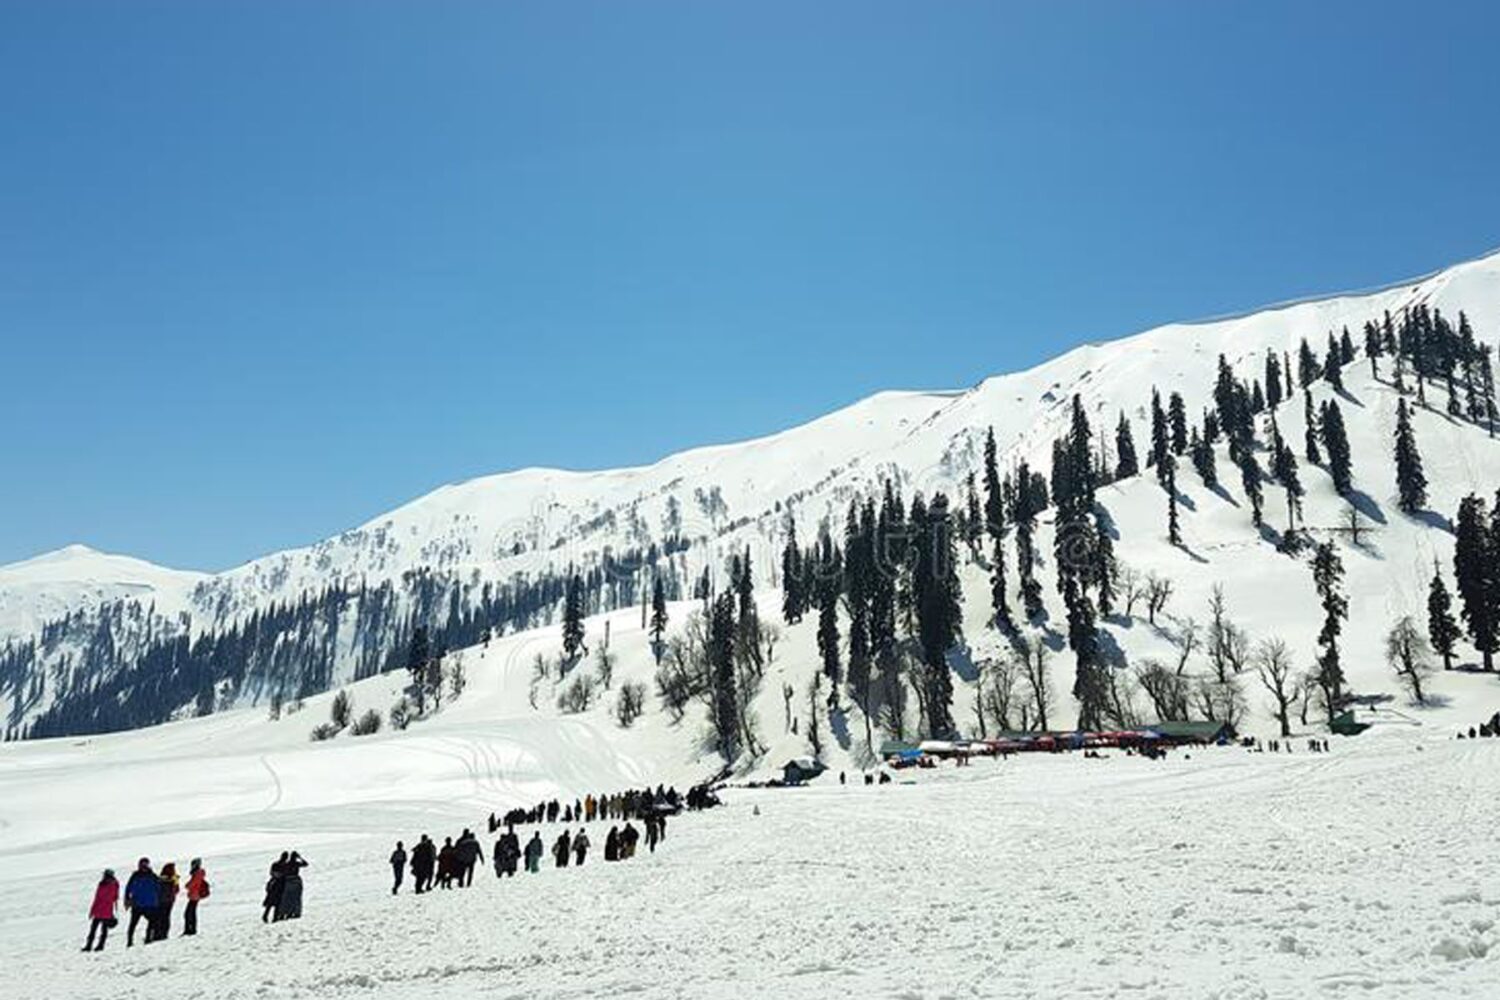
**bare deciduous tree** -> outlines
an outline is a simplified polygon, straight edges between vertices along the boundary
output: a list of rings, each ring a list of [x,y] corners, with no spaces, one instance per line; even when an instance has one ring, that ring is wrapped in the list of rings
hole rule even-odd
[[[1171,580],[1152,573],[1148,575],[1145,585],[1145,597],[1147,602],[1148,620],[1153,626],[1156,620],[1156,616],[1164,610],[1173,593],[1174,586]]]
[[[1020,639],[1014,646],[1014,652],[1027,683],[1031,695],[1030,704],[1032,721],[1038,731],[1046,731],[1048,727],[1048,713],[1052,700],[1051,680],[1049,674],[1049,649],[1039,638]]]
[[[1158,721],[1175,721],[1184,720],[1188,717],[1189,687],[1187,678],[1178,671],[1174,671],[1158,660],[1144,660],[1136,670],[1136,681],[1150,700]]]
[[[1434,671],[1430,645],[1410,615],[1399,618],[1386,637],[1386,658],[1401,682],[1419,704],[1426,704],[1422,683]]]
[[[1291,736],[1290,719],[1291,706],[1296,699],[1298,690],[1303,686],[1302,680],[1294,675],[1291,654],[1285,642],[1279,638],[1273,637],[1261,642],[1256,646],[1254,656],[1255,667],[1262,685],[1273,698],[1272,708],[1280,728],[1280,736]]]
[[[638,682],[625,682],[620,686],[615,705],[615,719],[622,728],[630,728],[644,711],[645,695],[645,686]]]

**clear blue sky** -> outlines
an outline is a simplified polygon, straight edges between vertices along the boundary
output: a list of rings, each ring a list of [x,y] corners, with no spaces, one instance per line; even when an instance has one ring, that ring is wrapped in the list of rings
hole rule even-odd
[[[595,467],[646,462],[677,449],[777,431],[885,387],[953,387],[1150,325],[1419,274],[1500,245],[1500,18],[1495,5],[1320,3],[555,3],[7,3],[0,10],[0,562],[76,541],[186,567],[213,569],[329,535],[445,482],[530,464]]]

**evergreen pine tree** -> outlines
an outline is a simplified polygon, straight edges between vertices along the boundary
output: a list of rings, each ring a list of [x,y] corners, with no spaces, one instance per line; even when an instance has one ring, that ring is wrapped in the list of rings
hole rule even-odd
[[[1324,379],[1337,391],[1343,391],[1342,370],[1343,359],[1341,348],[1330,331],[1328,338],[1327,351],[1324,364]]]
[[[1272,474],[1286,492],[1288,515],[1288,524],[1287,535],[1289,540],[1295,531],[1297,516],[1301,510],[1301,501],[1304,491],[1300,483],[1296,459],[1292,451],[1285,443],[1281,436],[1273,418],[1271,447],[1272,457]]]
[[[1424,508],[1427,501],[1427,482],[1411,424],[1409,409],[1402,398],[1398,403],[1395,443],[1395,460],[1400,509],[1410,515]]]
[[[1237,464],[1241,474],[1242,488],[1251,507],[1253,525],[1258,528],[1263,524],[1263,490],[1262,483],[1263,473],[1252,448],[1246,447],[1239,450]]]
[[[1166,414],[1162,407],[1159,392],[1153,388],[1152,399],[1152,438],[1150,463],[1155,467],[1159,484],[1164,484],[1166,475],[1165,468],[1165,460],[1171,453],[1169,432]]]
[[[1028,465],[1023,461],[1017,469],[1013,519],[1016,527],[1016,538],[1018,573],[1025,615],[1034,620],[1044,610],[1041,597],[1042,587],[1035,577],[1034,529],[1036,517],[1040,509],[1037,505],[1035,491],[1028,488],[1031,475]]]
[[[1184,403],[1180,393],[1173,391],[1170,397],[1168,407],[1168,413],[1171,437],[1171,450],[1176,455],[1183,455],[1188,444],[1187,423]]]
[[[1493,670],[1493,656],[1500,643],[1500,545],[1483,500],[1472,494],[1461,501],[1457,517],[1454,562],[1456,586],[1461,602],[1461,614],[1475,648],[1481,653],[1485,671]]]
[[[1280,361],[1274,351],[1268,350],[1265,359],[1265,394],[1267,406],[1272,409],[1276,408],[1282,400],[1282,391]]]
[[[953,732],[951,675],[946,654],[959,637],[961,609],[952,529],[946,496],[940,492],[935,494],[917,534],[920,539],[912,572],[919,641],[923,656],[928,724],[933,737],[944,738]]]
[[[1305,448],[1305,458],[1310,465],[1321,465],[1321,457],[1318,446],[1319,429],[1310,393],[1304,393]]]
[[[825,529],[819,536],[818,559],[815,586],[818,615],[817,643],[824,673],[830,682],[831,690],[830,699],[835,698],[841,675],[840,639],[837,614],[842,578],[842,558]]]
[[[713,601],[708,617],[706,650],[709,669],[711,712],[716,748],[726,762],[732,762],[738,757],[741,731],[739,702],[734,661],[735,627],[735,596],[727,591]]]
[[[1190,448],[1191,460],[1205,487],[1213,489],[1218,486],[1215,452],[1207,437],[1199,434],[1198,429],[1194,428],[1191,435]]]
[[[406,668],[412,679],[412,685],[418,696],[418,713],[425,712],[426,681],[430,656],[428,627],[424,624],[415,626],[412,632],[407,655]]]
[[[786,624],[791,625],[800,622],[806,606],[804,594],[805,581],[802,554],[797,542],[795,518],[788,514],[787,521],[787,537],[782,556],[782,579],[783,619]]]
[[[1168,495],[1168,514],[1169,542],[1175,546],[1180,546],[1182,542],[1178,512],[1178,497],[1176,479],[1176,466],[1175,459],[1169,457],[1168,461],[1165,488]]]
[[[1428,636],[1433,648],[1443,659],[1445,670],[1451,670],[1457,641],[1461,636],[1461,631],[1452,614],[1450,596],[1440,572],[1435,571],[1429,590],[1428,605]]]
[[[580,575],[573,573],[569,578],[565,595],[562,637],[564,659],[574,660],[585,650],[584,645],[585,634],[583,581]]]
[[[1323,373],[1322,368],[1315,353],[1304,337],[1300,343],[1298,365],[1298,379],[1300,387],[1305,390],[1314,382],[1321,378]]]
[[[652,604],[650,623],[650,635],[654,644],[660,645],[663,639],[668,622],[668,613],[665,588],[661,576],[656,574],[653,581]]]
[[[1383,352],[1379,328],[1374,322],[1367,322],[1364,328],[1365,352],[1370,362],[1372,379],[1378,379],[1378,359]]]
[[[1342,562],[1330,541],[1317,545],[1313,563],[1314,582],[1324,613],[1324,622],[1316,641],[1321,648],[1317,664],[1316,680],[1322,692],[1330,726],[1337,711],[1342,706],[1344,675],[1341,667],[1338,640],[1344,622],[1348,616],[1348,603],[1342,589],[1343,571]]]
[[[1336,401],[1330,400],[1323,405],[1321,424],[1322,437],[1327,457],[1329,471],[1337,493],[1342,496],[1348,496],[1352,490],[1351,451],[1341,411]]]
[[[1116,432],[1116,446],[1117,458],[1116,479],[1124,479],[1132,477],[1139,473],[1139,465],[1130,423],[1122,410]]]

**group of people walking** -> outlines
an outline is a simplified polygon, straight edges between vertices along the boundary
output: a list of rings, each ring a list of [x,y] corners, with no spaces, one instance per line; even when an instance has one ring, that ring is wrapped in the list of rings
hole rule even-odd
[[[466,827],[457,840],[446,838],[442,847],[438,846],[424,833],[408,855],[403,842],[398,841],[389,859],[393,875],[392,895],[396,894],[401,887],[409,859],[415,892],[419,894],[432,890],[434,883],[441,888],[466,887],[472,884],[473,873],[478,863],[483,862],[483,851],[477,837]]]
[[[174,862],[165,863],[159,872],[154,871],[148,858],[143,857],[127,881],[122,895],[119,883],[112,869],[105,869],[96,888],[89,912],[90,925],[83,951],[103,951],[110,931],[119,924],[118,908],[122,904],[129,913],[127,928],[127,947],[133,946],[137,925],[144,923],[143,943],[147,944],[166,939],[170,933],[172,912],[179,896],[185,895],[182,935],[191,936],[197,934],[197,912],[200,902],[210,895],[210,885],[200,859],[192,859],[185,883],[180,877]]]
[[[540,872],[544,858],[550,853],[554,868],[584,866],[594,845],[583,825],[572,831],[572,825],[615,820],[604,839],[603,854],[606,863],[632,858],[643,835],[651,853],[665,837],[668,816],[679,812],[685,803],[691,808],[705,808],[718,801],[705,786],[692,789],[684,799],[675,788],[655,787],[598,795],[590,794],[570,802],[555,799],[488,816],[489,833],[501,832],[489,855],[497,879],[513,877],[522,869],[531,874]],[[404,841],[397,841],[388,859],[391,872],[391,894],[398,894],[410,871],[415,894],[472,885],[474,870],[487,859],[476,835],[466,827],[457,839],[446,837],[441,847],[425,832],[408,851]],[[558,822],[566,825],[549,847],[538,829],[523,843],[516,826]]]
[[[650,812],[679,812],[684,802],[675,787],[667,788],[659,784],[655,789],[647,788],[600,795],[589,794],[570,803],[555,799],[527,807],[512,808],[501,816],[491,813],[488,820],[488,831],[493,833],[503,826],[508,827],[530,824],[562,822],[568,825],[606,820],[642,819]],[[688,801],[690,809],[697,789],[689,792]]]

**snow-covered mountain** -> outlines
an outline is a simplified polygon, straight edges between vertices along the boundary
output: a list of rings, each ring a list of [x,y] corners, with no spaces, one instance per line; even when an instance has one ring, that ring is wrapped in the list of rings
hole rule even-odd
[[[148,602],[158,599],[179,606],[195,586],[206,578],[208,574],[171,569],[128,556],[100,552],[83,545],[76,544],[0,567],[0,640],[37,633],[43,623],[82,608],[123,599]]]
[[[822,523],[838,529],[849,502],[892,479],[908,492],[956,491],[979,466],[985,432],[993,427],[1002,466],[1028,461],[1045,470],[1076,394],[1101,437],[1109,440],[1122,412],[1134,425],[1137,442],[1148,439],[1151,388],[1180,392],[1193,419],[1208,406],[1221,353],[1244,379],[1258,377],[1266,351],[1294,354],[1304,337],[1321,352],[1327,334],[1349,328],[1357,340],[1364,322],[1420,305],[1470,317],[1482,342],[1500,333],[1500,253],[1378,290],[1288,304],[1234,317],[1164,326],[1123,339],[1076,348],[1028,371],[996,376],[964,391],[880,393],[801,426],[756,440],[684,451],[648,466],[592,472],[526,469],[449,485],[315,545],[278,552],[214,576],[180,573],[69,550],[0,569],[0,637],[36,648],[0,671],[0,694],[11,702],[7,731],[18,732],[61,698],[95,689],[122,666],[120,652],[176,635],[200,635],[302,605],[300,636],[327,659],[315,677],[287,675],[288,664],[254,663],[219,700],[235,704],[264,698],[271,687],[317,690],[367,674],[396,653],[411,623],[461,615],[483,600],[506,606],[501,625],[514,630],[550,622],[559,597],[555,584],[571,567],[592,573],[591,611],[639,603],[651,561],[670,574],[679,597],[705,569],[721,586],[729,553],[750,549],[758,585],[774,587],[788,520],[809,540]],[[1143,480],[1114,485],[1102,499],[1121,528],[1116,554],[1127,564],[1173,572],[1183,593],[1244,574],[1248,589],[1292,573],[1295,565],[1252,531],[1235,486],[1193,497],[1184,515],[1189,548],[1214,565],[1173,564],[1179,552],[1160,543],[1160,490]],[[1448,559],[1452,541],[1436,520],[1407,522],[1392,515],[1389,444],[1397,393],[1372,378],[1361,362],[1351,367],[1348,412],[1358,485],[1369,497],[1387,555],[1355,602],[1390,602],[1430,577],[1432,556]],[[1460,496],[1500,485],[1500,457],[1483,430],[1433,410],[1417,413],[1416,424],[1433,483],[1431,510],[1450,516]],[[1335,524],[1343,504],[1311,470],[1308,525]],[[1310,622],[1308,591],[1287,591],[1288,607],[1258,606],[1254,617]],[[976,569],[966,611],[970,633],[983,634],[987,601]],[[1282,406],[1281,427],[1288,441],[1301,441],[1301,407]],[[318,611],[313,602],[338,587],[340,612]],[[40,641],[42,624],[71,614],[75,622]],[[107,633],[107,657],[96,647]],[[1136,637],[1118,636],[1127,651]]]

